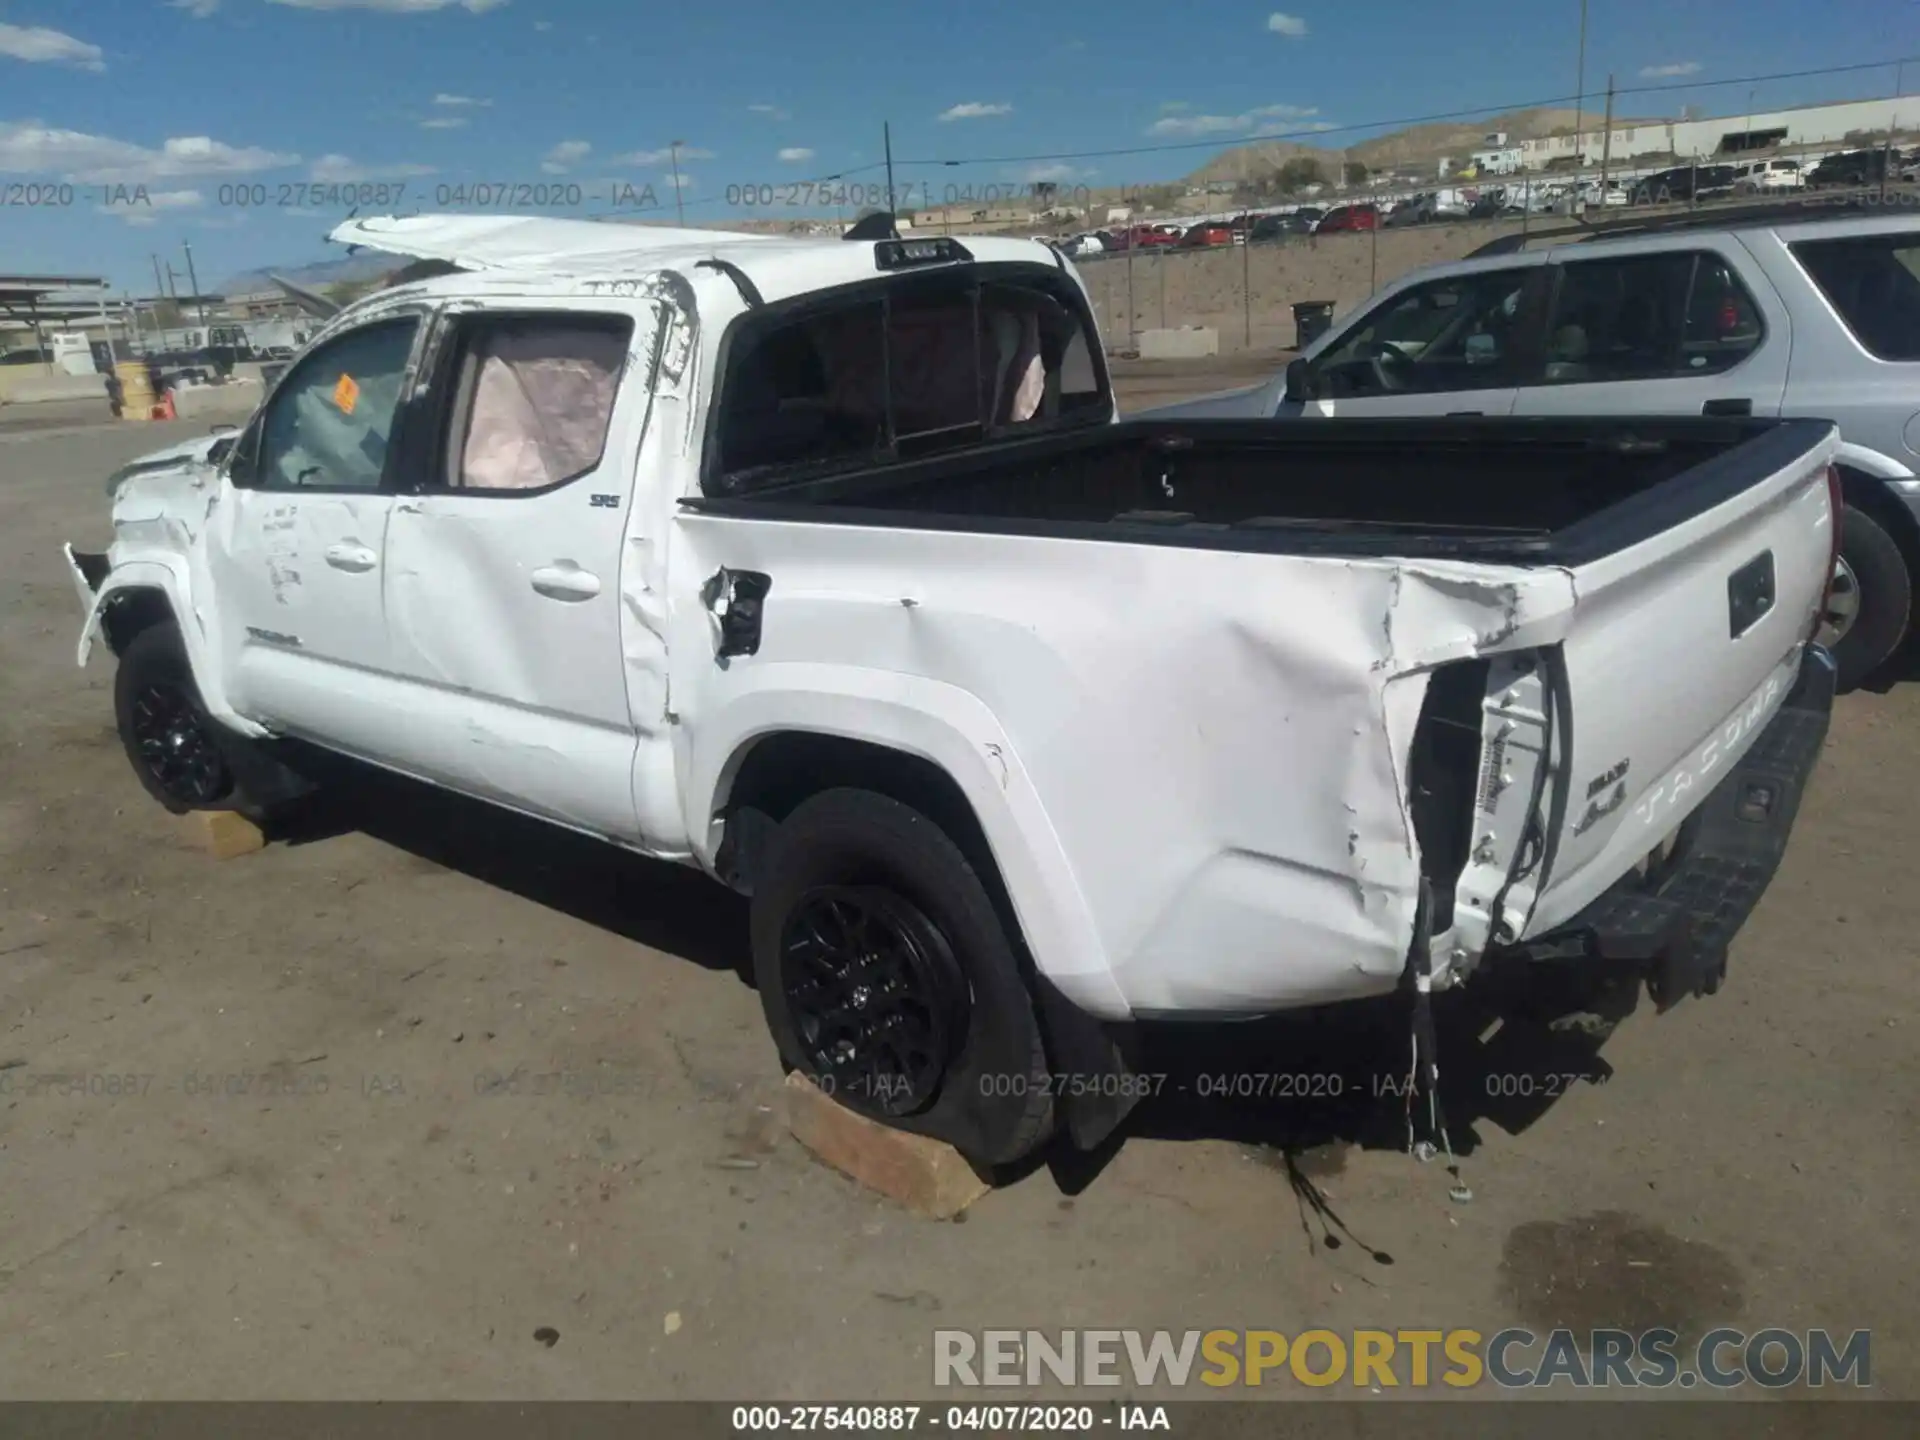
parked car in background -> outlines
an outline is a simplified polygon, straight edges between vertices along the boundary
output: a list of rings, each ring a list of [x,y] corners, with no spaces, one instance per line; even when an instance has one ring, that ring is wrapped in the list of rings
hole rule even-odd
[[[1635,182],[1630,193],[1633,204],[1683,203],[1719,198],[1733,193],[1737,177],[1735,167],[1729,164],[1700,164],[1674,167],[1658,172]]]
[[[1359,203],[1337,206],[1327,211],[1316,223],[1314,234],[1371,231],[1379,227],[1379,211],[1373,203]]]
[[[1735,166],[1736,177],[1735,191],[1744,194],[1773,194],[1793,191],[1804,187],[1807,179],[1798,160],[1778,158],[1745,163]]]
[[[1225,222],[1203,222],[1188,228],[1179,238],[1177,243],[1180,248],[1205,248],[1232,245],[1236,239],[1233,227]]]
[[[1427,223],[1434,219],[1435,196],[1430,192],[1423,192],[1393,204],[1386,212],[1380,222],[1384,227],[1393,228]]]
[[[1120,248],[1151,248],[1177,245],[1184,234],[1181,226],[1168,224],[1139,224],[1122,233]]]
[[[1704,214],[1680,223],[1581,239],[1569,232],[1504,239],[1466,260],[1428,268],[1393,282],[1375,301],[1332,329],[1268,385],[1169,406],[1152,414],[1324,417],[1446,415],[1785,415],[1832,419],[1842,430],[1838,464],[1848,512],[1823,634],[1834,650],[1843,686],[1857,686],[1889,661],[1910,632],[1920,547],[1920,216],[1788,206],[1730,229]]]
[[[1553,199],[1549,207],[1551,213],[1569,215],[1627,206],[1631,197],[1623,184],[1611,180],[1603,186],[1599,180],[1593,179],[1578,182]]]
[[[1804,184],[1810,188],[1848,187],[1878,184],[1890,175],[1889,152],[1881,147],[1839,153],[1825,157],[1806,174]],[[1891,153],[1894,175],[1903,156],[1897,150]]]

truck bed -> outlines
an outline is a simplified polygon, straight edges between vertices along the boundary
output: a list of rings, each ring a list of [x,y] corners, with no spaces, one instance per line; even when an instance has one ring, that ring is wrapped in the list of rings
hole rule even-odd
[[[976,449],[968,453],[782,485],[747,496],[688,501],[703,513],[822,518],[844,523],[1080,536],[1229,549],[1468,558],[1539,564],[1578,564],[1645,539],[1760,483],[1821,442],[1825,422],[1729,418],[1520,420],[1461,418],[1293,423],[1262,420],[1140,420]]]

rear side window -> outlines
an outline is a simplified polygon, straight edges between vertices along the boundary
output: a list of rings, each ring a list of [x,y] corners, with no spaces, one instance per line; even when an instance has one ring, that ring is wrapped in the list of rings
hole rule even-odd
[[[464,322],[457,338],[456,379],[437,487],[468,492],[521,492],[547,489],[584,476],[600,466],[633,327],[628,317],[555,312],[551,315],[478,317]]]
[[[1805,241],[1790,246],[1793,254],[1862,347],[1878,359],[1893,361],[1920,361],[1920,232],[1910,231],[1882,235]]]
[[[965,271],[897,280],[881,288],[864,287],[841,300],[742,320],[729,345],[714,438],[711,483],[717,493],[739,493],[790,479],[931,454],[1074,418],[1105,418],[1111,406],[1092,349],[1094,342],[1069,284],[1045,276],[987,280]]]
[[[1714,375],[1734,367],[1760,344],[1765,332],[1751,296],[1722,259],[1710,253],[1678,252],[1563,263],[1547,325],[1543,382],[1551,385],[1664,379]]]

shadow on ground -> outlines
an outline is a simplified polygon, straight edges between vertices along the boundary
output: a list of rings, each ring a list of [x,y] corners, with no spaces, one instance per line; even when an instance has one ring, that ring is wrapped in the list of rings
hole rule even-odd
[[[1306,1210],[1323,1208],[1311,1178],[1339,1169],[1349,1147],[1405,1150],[1410,1137],[1436,1138],[1424,1094],[1410,1094],[1411,1037],[1409,1001],[1398,996],[1241,1022],[1154,1025],[1141,1030],[1137,1070],[1152,1090],[1105,1145],[1083,1154],[1061,1144],[1001,1178],[1013,1180],[1046,1164],[1064,1192],[1075,1194],[1090,1185],[1130,1138],[1226,1140],[1248,1146],[1290,1176]],[[647,946],[752,981],[745,900],[689,868],[647,860],[592,838],[382,772],[321,758],[319,795],[277,818],[271,838],[296,845],[356,830],[422,858]],[[1598,1052],[1612,1029],[1637,1003],[1638,981],[1596,995],[1563,972],[1537,966],[1482,975],[1462,991],[1435,997],[1442,1116],[1454,1155],[1470,1156],[1486,1122],[1512,1134],[1525,1130],[1577,1085],[1604,1082],[1613,1072]]]
[[[322,757],[302,757],[302,767],[323,784],[318,793],[276,815],[268,833],[275,840],[298,845],[357,830],[419,857],[623,937],[714,970],[732,970],[750,984],[746,901],[691,868],[640,857],[585,835],[412,781]]]

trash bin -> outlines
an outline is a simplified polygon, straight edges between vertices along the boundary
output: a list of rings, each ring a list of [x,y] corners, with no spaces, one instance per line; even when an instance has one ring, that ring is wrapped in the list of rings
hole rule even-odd
[[[1296,328],[1296,348],[1303,351],[1330,328],[1335,307],[1334,302],[1312,301],[1293,304],[1291,308]]]

